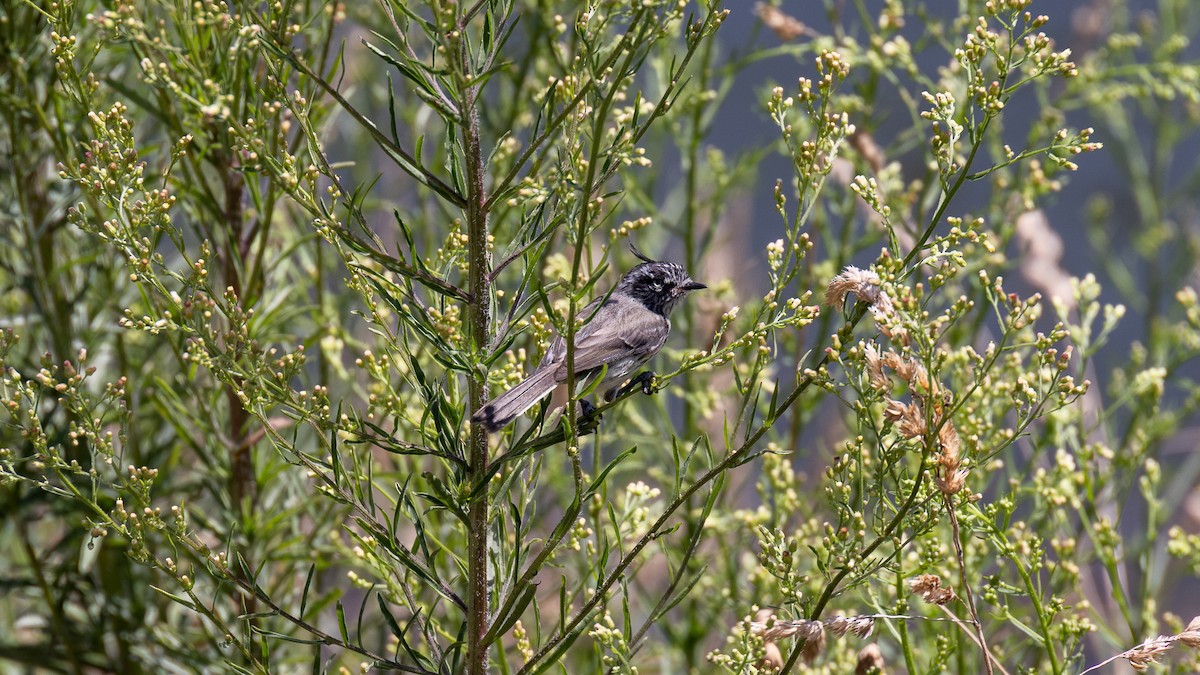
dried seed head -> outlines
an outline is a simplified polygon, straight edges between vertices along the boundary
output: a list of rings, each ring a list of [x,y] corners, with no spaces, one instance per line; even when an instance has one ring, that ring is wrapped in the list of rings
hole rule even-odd
[[[906,407],[906,412],[904,416],[901,420],[900,429],[901,434],[909,438],[923,437],[926,429],[925,418],[918,405],[911,404]]]
[[[904,418],[908,405],[893,399],[887,399],[885,408],[883,412],[883,416],[886,421],[893,424]]]
[[[935,482],[939,491],[947,495],[952,495],[957,493],[965,487],[965,479],[968,471],[960,469],[938,477]]]
[[[805,35],[811,35],[812,31],[804,24],[795,18],[786,14],[776,7],[767,4],[761,1],[755,5],[755,10],[764,26],[776,34],[781,41],[790,41]]]
[[[804,642],[801,653],[806,663],[812,663],[821,653],[824,649],[826,641],[823,625],[819,622],[808,622],[809,626],[809,630],[807,635],[803,636]]]
[[[882,675],[885,664],[881,650],[876,643],[871,643],[864,647],[858,654],[856,667],[854,671],[855,675]]]
[[[883,366],[890,369],[895,372],[898,377],[911,386],[915,377],[919,374],[923,374],[923,368],[915,362],[902,357],[894,351],[889,350],[881,355],[881,361]]]
[[[1136,646],[1084,671],[1086,673],[1091,672],[1117,659],[1125,659],[1136,671],[1143,671],[1156,662],[1161,655],[1169,651],[1178,643],[1194,649],[1200,647],[1200,616],[1192,619],[1184,630],[1178,634],[1169,636],[1158,636],[1151,638]]]
[[[926,602],[937,605],[945,605],[956,597],[951,588],[943,587],[939,576],[931,574],[924,574],[910,579],[910,591]]]
[[[879,351],[873,344],[867,344],[864,348],[864,357],[871,387],[881,393],[888,393],[892,387],[891,379],[883,372],[884,364]]]
[[[874,624],[874,618],[867,616],[856,616],[846,617],[838,616],[830,619],[825,622],[827,630],[839,637],[843,636],[848,632],[853,634],[860,638],[865,638],[872,632]]]
[[[881,296],[887,298],[880,287],[880,279],[876,273],[852,266],[848,266],[830,281],[827,287],[825,299],[825,304],[836,308],[840,310],[844,309],[845,299],[848,294],[853,293],[861,300],[874,306]]]
[[[764,645],[764,655],[756,665],[762,671],[773,673],[778,673],[786,663],[780,649],[775,642],[766,642]]]
[[[840,310],[844,309],[846,296],[853,292],[859,300],[867,303],[874,320],[882,333],[895,342],[906,345],[910,344],[910,337],[899,319],[892,300],[882,288],[879,276],[871,271],[849,266],[830,281],[826,289],[825,303]]]
[[[1177,635],[1178,640],[1187,646],[1195,649],[1200,647],[1200,615],[1191,620],[1183,632]]]
[[[1172,648],[1175,637],[1157,636],[1128,651],[1123,655],[1134,669],[1141,671],[1145,670],[1151,665],[1157,661],[1158,657]]]
[[[951,421],[947,420],[939,431],[940,452],[937,460],[941,470],[936,482],[938,488],[943,494],[950,495],[956,494],[964,488],[967,471],[961,468],[962,462],[960,458],[961,440]]]

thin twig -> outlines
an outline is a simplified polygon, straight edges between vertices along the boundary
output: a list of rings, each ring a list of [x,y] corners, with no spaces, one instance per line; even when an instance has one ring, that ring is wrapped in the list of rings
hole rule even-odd
[[[272,613],[321,640],[324,644],[339,647],[377,661],[382,666],[403,672],[425,675],[438,675],[425,669],[404,665],[374,653],[362,647],[329,634],[299,617],[292,614],[274,602],[268,594],[261,591],[256,582],[244,578],[226,565],[221,564],[212,558],[207,558],[208,563],[220,571],[228,579],[232,581],[248,595],[261,601]],[[205,546],[202,542],[185,539],[192,548],[198,551]],[[204,608],[203,603],[193,596],[197,608]]]
[[[466,207],[466,198],[423,166],[417,158],[382,133],[374,123],[346,100],[335,87],[315,72],[290,49],[286,46],[269,43],[264,40],[262,44],[270,47],[271,51],[285,60],[294,68],[312,81],[329,96],[363,128],[367,131],[386,153],[394,159],[403,170],[459,208]]]
[[[977,641],[985,656],[985,670],[988,675],[993,675],[993,663],[994,657],[989,650],[974,601],[972,588],[967,576],[964,551],[961,541],[960,528],[953,502],[953,495],[945,495],[944,503],[951,523],[953,540],[958,562],[961,586],[975,631]]]
[[[407,38],[407,33],[399,26],[393,9],[389,0],[380,0],[379,4],[384,11],[394,31],[407,53],[408,58],[415,63],[420,61]],[[439,102],[443,106],[457,118],[461,115],[460,111],[453,101],[446,94],[435,77],[430,77],[427,81],[437,95]]]

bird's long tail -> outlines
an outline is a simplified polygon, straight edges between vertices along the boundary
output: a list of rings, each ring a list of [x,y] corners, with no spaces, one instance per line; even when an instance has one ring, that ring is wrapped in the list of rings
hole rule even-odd
[[[498,431],[509,424],[519,415],[526,411],[554,389],[558,383],[555,377],[555,366],[541,367],[526,379],[486,404],[472,415],[472,422],[483,424],[489,432]]]

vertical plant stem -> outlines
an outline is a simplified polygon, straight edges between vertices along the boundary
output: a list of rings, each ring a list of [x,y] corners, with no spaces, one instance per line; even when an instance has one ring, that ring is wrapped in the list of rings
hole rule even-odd
[[[67,625],[55,596],[55,590],[49,582],[44,572],[42,563],[30,539],[27,524],[22,518],[14,519],[23,550],[29,562],[29,568],[32,572],[47,608],[53,633],[62,646],[71,672],[79,675],[84,672],[78,655],[75,648],[75,642],[68,631]]]
[[[249,417],[234,387],[230,386],[225,389],[229,410],[229,436],[232,443],[230,462],[230,481],[229,488],[233,509],[238,513],[244,508],[252,508],[255,497],[255,472],[250,445],[246,441]],[[223,174],[225,231],[227,235],[224,241],[213,243],[221,247],[224,281],[241,301],[242,292],[242,271],[237,263],[241,256],[241,242],[244,226],[244,213],[243,206],[244,180],[232,165],[232,156],[221,163],[224,168]]]
[[[953,532],[953,541],[958,561],[961,585],[963,594],[966,600],[971,619],[979,645],[984,655],[985,670],[988,675],[993,675],[992,655],[988,647],[976,607],[970,582],[967,575],[964,551],[961,540],[961,533],[959,524],[951,495],[945,495],[945,504]]]
[[[683,154],[685,158],[684,208],[683,223],[684,265],[691,274],[699,274],[696,239],[699,181],[700,150],[704,129],[704,107],[693,105],[689,122],[689,132]],[[682,400],[685,433],[692,434],[696,426],[696,411],[689,398],[685,396]],[[700,92],[708,89],[709,57],[713,51],[710,47],[705,52],[698,75]],[[694,334],[696,323],[688,313],[682,317],[686,344],[697,344]],[[691,371],[684,373],[682,382],[684,391],[693,391],[693,380]]]
[[[227,385],[225,391],[229,414],[229,438],[231,443],[230,470],[228,487],[233,515],[238,523],[249,522],[252,518],[256,496],[256,475],[252,453],[253,442],[248,441],[250,416],[238,394],[239,387]],[[234,158],[230,155],[219,161],[223,191],[224,228],[216,231],[225,233],[225,239],[215,242],[222,260],[222,270],[225,284],[233,290],[239,304],[243,302],[243,267],[238,263],[246,258],[242,246],[245,223],[243,203],[245,184],[243,177],[234,167]],[[248,616],[257,613],[257,599],[251,595],[243,595],[241,601],[240,611]],[[245,553],[249,569],[254,569],[255,562],[249,559],[252,546],[251,535],[257,528],[241,527],[247,538]],[[247,660],[254,664],[262,652],[256,652],[254,657]]]
[[[901,646],[906,668],[909,673],[919,672],[916,666],[916,659],[911,638],[908,631],[906,620],[900,620],[897,624]],[[903,599],[907,596],[904,582],[903,559],[898,548],[895,557],[896,562],[895,587],[897,598]],[[907,614],[909,610],[907,605],[898,608],[902,614]]]
[[[1050,624],[1052,617],[1048,612],[1040,597],[1040,586],[1036,583],[1030,571],[1023,563],[1019,556],[1014,555],[1010,558],[1014,568],[1020,576],[1026,593],[1038,618],[1038,626],[1042,644],[1050,661],[1050,672],[1055,675],[1059,675],[1064,671],[1058,660],[1055,648],[1055,643],[1052,638],[1053,632]],[[1009,544],[1006,531],[993,532],[1005,545]]]
[[[469,86],[464,91],[462,109],[465,121],[463,138],[467,178],[468,283],[471,298],[468,304],[468,324],[474,350],[480,355],[487,349],[489,325],[488,253],[487,248],[488,225],[484,181],[484,160],[481,149],[478,104],[479,86]],[[489,490],[479,490],[469,505],[468,562],[468,619],[466,672],[470,675],[485,675],[488,671],[488,651],[483,641],[488,628],[489,581],[487,567]],[[469,470],[472,482],[485,479],[488,462],[488,437],[484,425],[471,425],[469,441]],[[486,372],[480,368],[471,373],[468,384],[468,399],[471,411],[478,410],[486,401]]]

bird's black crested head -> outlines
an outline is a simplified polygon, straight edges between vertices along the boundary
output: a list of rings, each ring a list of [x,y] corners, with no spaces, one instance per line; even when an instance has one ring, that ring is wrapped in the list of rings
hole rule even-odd
[[[623,277],[617,287],[616,292],[630,296],[652,311],[667,317],[677,303],[690,291],[706,288],[704,284],[693,281],[683,267],[674,263],[655,261],[639,255],[645,262],[633,268]]]

